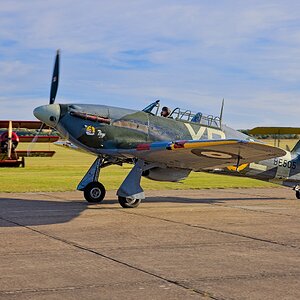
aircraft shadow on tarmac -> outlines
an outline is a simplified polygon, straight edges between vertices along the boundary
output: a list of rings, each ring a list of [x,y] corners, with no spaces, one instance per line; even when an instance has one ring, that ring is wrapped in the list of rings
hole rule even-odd
[[[270,197],[254,196],[252,197],[224,197],[214,198],[196,198],[174,197],[147,197],[144,202],[148,202],[159,203],[163,202],[168,203],[199,203],[199,204],[204,203],[222,203],[228,201],[252,201],[279,200],[284,200],[288,198],[280,197]]]
[[[69,221],[78,216],[86,209],[89,204],[87,202],[75,200],[71,201],[31,200],[25,199],[0,198],[0,227],[27,226],[43,225],[64,223]]]
[[[47,200],[33,200],[14,198],[0,198],[0,227],[27,226],[47,225],[54,224],[66,223],[79,216],[86,208],[93,209],[124,209],[117,206],[110,207],[109,205],[118,204],[118,200],[105,200],[100,204],[90,204],[82,200],[55,201]],[[189,204],[214,203],[223,203],[227,201],[254,201],[277,200],[284,200],[284,197],[270,197],[254,196],[252,197],[240,197],[200,198],[170,197],[149,197],[144,200],[144,203],[176,203]],[[143,202],[140,206],[143,207]]]

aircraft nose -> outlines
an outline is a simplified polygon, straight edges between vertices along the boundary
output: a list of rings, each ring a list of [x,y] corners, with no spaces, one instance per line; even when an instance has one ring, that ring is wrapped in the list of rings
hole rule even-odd
[[[57,124],[59,120],[60,116],[60,105],[58,104],[49,104],[51,105],[46,105],[40,106],[34,109],[33,113],[36,118],[43,122],[52,127],[55,127]]]

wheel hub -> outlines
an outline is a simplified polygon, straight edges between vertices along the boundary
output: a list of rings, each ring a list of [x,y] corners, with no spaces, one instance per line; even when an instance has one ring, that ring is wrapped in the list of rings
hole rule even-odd
[[[95,198],[95,199],[101,196],[101,190],[99,188],[95,187],[96,188],[92,188],[90,192],[91,197]]]
[[[126,198],[127,203],[130,205],[134,204],[137,200],[138,199],[134,199]]]

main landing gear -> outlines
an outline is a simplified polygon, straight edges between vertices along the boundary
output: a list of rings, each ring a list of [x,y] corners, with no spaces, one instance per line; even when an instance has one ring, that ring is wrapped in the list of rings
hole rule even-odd
[[[147,168],[143,161],[138,160],[134,166],[121,185],[117,192],[119,204],[124,208],[134,208],[138,206],[145,197],[143,190],[140,185],[141,176],[143,171]],[[106,192],[105,187],[98,181],[100,172],[100,169],[115,163],[114,161],[107,161],[101,157],[98,157],[88,171],[79,184],[77,189],[83,191],[85,199],[90,203],[100,203],[104,199]]]
[[[99,182],[91,182],[83,189],[85,199],[89,202],[92,203],[99,203],[104,199],[106,192],[106,190],[104,186]]]
[[[298,185],[297,184],[294,188],[297,200],[298,199],[300,199],[300,186]]]
[[[141,202],[142,199],[132,199],[120,196],[118,196],[118,200],[120,205],[124,208],[134,208],[138,206]]]

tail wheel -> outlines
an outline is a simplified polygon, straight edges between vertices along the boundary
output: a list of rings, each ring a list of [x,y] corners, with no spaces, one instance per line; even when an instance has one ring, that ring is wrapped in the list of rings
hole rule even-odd
[[[134,208],[138,206],[141,202],[141,199],[132,199],[124,197],[118,196],[118,200],[120,204],[123,208]]]
[[[296,198],[299,199],[300,199],[300,191],[297,190],[296,193]]]
[[[99,203],[104,199],[106,192],[105,187],[99,182],[90,182],[84,189],[84,196],[87,201],[91,203]]]

